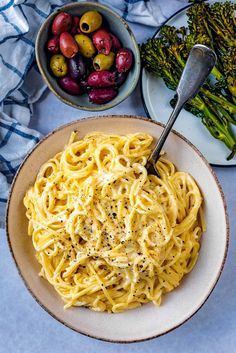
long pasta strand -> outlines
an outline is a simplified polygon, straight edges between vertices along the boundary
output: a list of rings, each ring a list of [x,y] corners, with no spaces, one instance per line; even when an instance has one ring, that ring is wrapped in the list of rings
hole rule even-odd
[[[152,137],[145,133],[130,134],[125,136],[109,135],[96,132],[86,135],[82,140],[76,140],[76,133],[72,133],[68,144],[63,151],[50,160],[41,167],[34,185],[26,193],[24,203],[29,221],[29,234],[32,238],[38,260],[42,267],[39,274],[50,282],[65,302],[65,308],[72,306],[85,306],[97,311],[118,312],[134,308],[151,301],[158,306],[161,302],[162,296],[179,285],[184,275],[191,271],[197,260],[199,251],[201,234],[205,229],[201,193],[195,181],[188,173],[176,171],[174,165],[162,156],[157,165],[161,178],[148,174],[145,165],[151,151]]]

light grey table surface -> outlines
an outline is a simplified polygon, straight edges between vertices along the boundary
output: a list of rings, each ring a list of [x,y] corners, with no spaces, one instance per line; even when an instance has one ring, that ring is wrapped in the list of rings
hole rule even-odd
[[[204,353],[236,353],[236,220],[236,168],[214,168],[222,186],[228,206],[231,230],[229,252],[223,273],[213,293],[200,311],[184,325],[172,332],[157,339],[145,342],[126,345],[101,342],[81,335],[65,327],[47,314],[34,300],[25,287],[17,272],[9,251],[4,230],[0,230],[0,353],[69,353],[73,352],[104,353],[127,352],[148,353],[157,352],[174,353],[178,352],[185,353],[199,352]],[[31,126],[39,130],[44,134],[65,123],[87,116],[96,115],[88,112],[82,112],[61,103],[51,93],[46,92],[41,99],[35,106]],[[127,100],[116,107],[101,114],[128,114],[145,115],[140,94],[140,86]],[[131,25],[139,43],[154,33],[154,29],[137,25]],[[159,0],[164,13],[167,17],[177,9],[172,6],[172,1]],[[179,2],[179,7],[184,6],[184,0]]]

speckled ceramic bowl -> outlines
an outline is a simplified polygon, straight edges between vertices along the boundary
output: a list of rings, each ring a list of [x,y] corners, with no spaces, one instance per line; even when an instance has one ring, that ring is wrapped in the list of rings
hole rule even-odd
[[[128,25],[123,18],[106,6],[92,2],[80,2],[66,5],[60,8],[48,17],[42,25],[38,33],[35,46],[36,58],[39,69],[50,90],[61,100],[65,103],[74,107],[82,110],[99,111],[108,109],[118,104],[128,97],[136,87],[140,73],[140,58],[138,46],[134,36]],[[85,11],[95,10],[101,13],[113,33],[121,40],[123,47],[126,47],[132,50],[134,58],[134,64],[124,84],[119,89],[118,95],[111,101],[105,104],[99,105],[90,103],[87,94],[80,96],[72,96],[61,89],[56,80],[50,72],[48,68],[48,62],[49,60],[45,49],[45,45],[48,39],[52,22],[55,16],[59,12],[64,11],[74,15],[81,16]]]
[[[183,324],[200,309],[207,299],[215,286],[223,268],[227,252],[229,232],[226,207],[222,190],[213,171],[204,158],[192,144],[181,135],[172,130],[166,142],[165,147],[167,158],[175,164],[179,170],[189,172],[196,180],[204,197],[205,215],[207,229],[202,237],[200,255],[195,267],[184,279],[179,287],[165,296],[161,307],[156,307],[151,303],[135,309],[116,314],[111,314],[104,312],[97,312],[84,308],[78,308],[74,307],[67,310],[63,310],[63,302],[53,287],[46,281],[38,276],[40,269],[31,240],[27,233],[28,222],[22,200],[29,187],[35,182],[35,178],[41,165],[64,148],[72,131],[78,130],[80,138],[92,131],[98,131],[109,134],[126,134],[140,132],[150,133],[156,141],[163,130],[163,125],[141,117],[123,116],[101,116],[96,118],[84,119],[62,126],[41,140],[26,158],[19,169],[13,182],[9,198],[7,210],[6,227],[10,249],[19,272],[27,287],[38,303],[52,316],[75,331],[103,340],[114,342],[132,342],[145,340],[165,334]]]

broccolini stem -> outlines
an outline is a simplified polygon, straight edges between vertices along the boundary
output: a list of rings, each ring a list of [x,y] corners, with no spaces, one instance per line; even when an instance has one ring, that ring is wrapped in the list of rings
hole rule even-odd
[[[216,118],[214,114],[213,115],[207,107],[204,110],[204,112],[205,116],[211,119],[215,123],[211,126],[211,121],[205,121],[203,120],[204,125],[206,126],[211,135],[217,139],[221,140],[227,146],[230,151],[234,150],[236,146],[236,141],[230,129],[229,125],[225,126],[221,125],[219,121],[216,122]],[[214,125],[216,123],[216,127]]]
[[[236,114],[236,105],[233,103],[229,101],[223,96],[219,94],[218,96],[217,96],[205,88],[201,88],[201,92],[203,92],[206,97],[207,97],[218,103],[222,105],[224,109],[228,111],[232,114]],[[178,52],[175,47],[176,46],[172,46],[170,49],[170,51],[174,56],[178,63],[182,68],[184,68],[186,63],[185,61]],[[219,79],[223,77],[219,70],[215,67],[214,67],[212,72],[216,78],[219,77]]]
[[[224,77],[221,72],[220,72],[216,66],[214,66],[211,72],[211,74],[215,77],[217,81],[219,81],[224,78]]]
[[[232,125],[236,125],[236,121],[233,116],[232,116],[219,104],[215,103],[215,105],[217,109],[228,122],[234,124]]]
[[[225,144],[232,152],[235,148],[235,153],[236,151],[236,140],[232,133],[232,132],[229,125],[227,121],[225,121],[218,115],[216,110],[212,105],[208,99],[206,103],[206,101],[198,95],[195,98],[190,101],[190,103],[204,114],[204,118],[202,118],[203,123],[211,134],[215,138],[220,140],[225,143]]]
[[[212,93],[208,90],[206,88],[202,87],[201,90],[202,93],[207,97],[211,99],[215,102],[219,104],[221,104],[222,107],[230,113],[232,114],[236,114],[236,105],[230,102],[223,96],[219,94],[218,96]]]
[[[227,80],[228,88],[230,92],[232,94],[232,98],[234,99],[235,102],[236,94],[236,79],[232,78],[233,77],[228,77]]]
[[[230,160],[236,155],[236,145],[235,145],[232,150],[228,157],[225,159]]]

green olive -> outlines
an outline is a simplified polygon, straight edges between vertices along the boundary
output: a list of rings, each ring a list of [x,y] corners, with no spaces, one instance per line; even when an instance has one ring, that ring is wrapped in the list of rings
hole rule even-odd
[[[79,47],[79,51],[84,57],[89,58],[93,56],[96,52],[95,46],[93,44],[92,40],[87,36],[83,34],[78,34],[74,37]]]
[[[93,61],[93,66],[96,71],[98,71],[109,70],[112,66],[114,62],[115,58],[115,54],[112,52],[111,52],[107,55],[101,53],[95,56],[94,60]]]
[[[101,26],[102,22],[102,17],[99,12],[95,11],[89,11],[85,13],[84,13],[80,20],[80,30],[85,33],[90,33],[96,30]]]
[[[58,77],[62,77],[66,75],[67,73],[67,64],[66,60],[64,56],[60,54],[55,54],[57,55],[53,55],[50,60],[50,67],[54,75],[54,76]]]

